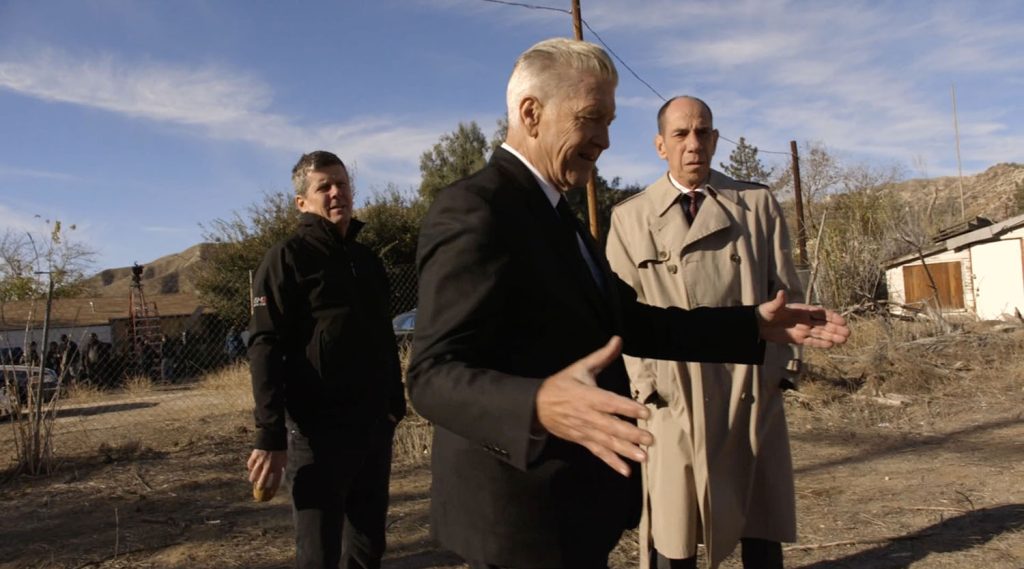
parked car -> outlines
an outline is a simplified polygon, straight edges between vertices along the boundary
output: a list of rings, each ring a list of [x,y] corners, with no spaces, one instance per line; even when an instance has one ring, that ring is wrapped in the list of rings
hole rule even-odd
[[[393,318],[392,322],[394,334],[400,345],[411,343],[412,338],[415,328],[416,314],[417,310],[413,309],[409,311],[402,313]]]
[[[35,390],[39,384],[40,370],[37,366],[15,365],[1,365],[0,370],[0,416],[10,414],[14,409],[14,405],[23,405],[27,403],[30,389]],[[49,401],[54,397],[60,388],[59,376],[52,369],[42,368],[42,385],[43,401]],[[16,386],[17,398],[8,390]],[[29,380],[30,372],[33,377],[31,383]]]

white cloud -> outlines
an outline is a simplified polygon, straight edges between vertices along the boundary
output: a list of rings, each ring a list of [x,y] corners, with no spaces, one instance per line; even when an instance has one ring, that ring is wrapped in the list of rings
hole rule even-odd
[[[660,4],[635,6],[624,19],[608,21],[620,40],[625,42],[630,31],[647,31],[644,41],[655,48],[660,77],[680,78],[675,91],[653,82],[667,96],[685,92],[704,97],[714,108],[718,125],[739,124],[743,130],[730,132],[733,138],[743,135],[757,146],[779,150],[773,140],[823,140],[838,151],[909,164],[917,155],[925,155],[931,163],[948,165],[953,140],[947,83],[938,96],[934,87],[943,85],[943,74],[1003,71],[1000,80],[1009,83],[1007,71],[1024,69],[1024,50],[1020,49],[1019,17],[965,17],[963,5],[935,3],[899,4],[848,3],[843,5],[797,2],[776,2],[772,8],[760,7],[757,16],[749,12],[751,2],[721,2],[697,15]],[[1004,105],[975,106],[973,118],[965,129],[965,109],[961,107],[961,145],[985,153],[985,161],[1009,160],[1018,152]],[[615,11],[614,4],[600,4],[610,13]],[[673,26],[677,33],[665,34],[662,30]]]
[[[620,108],[631,108],[645,110],[658,110],[663,103],[661,99],[653,95],[649,96],[616,96],[616,105]]]
[[[610,152],[601,156],[598,166],[601,175],[610,181],[615,177],[619,178],[622,185],[634,184],[644,186],[652,182],[666,170],[665,164],[658,159],[652,146],[649,156],[639,157],[623,153]]]
[[[0,176],[7,176],[19,178],[29,178],[68,182],[75,181],[80,181],[79,177],[69,174],[59,172],[28,169],[0,164]]]
[[[415,172],[420,151],[434,142],[450,123],[442,120],[412,122],[401,117],[355,117],[350,121],[327,124],[303,124],[293,118],[272,111],[272,90],[259,80],[224,68],[208,67],[195,69],[164,64],[130,64],[108,55],[92,58],[75,56],[53,50],[43,50],[20,59],[0,58],[0,87],[33,98],[100,109],[114,113],[192,129],[201,135],[223,140],[238,140],[295,153],[317,147],[334,149],[348,160],[362,165],[363,174],[369,178],[384,176],[406,180]],[[397,172],[393,169],[396,162],[401,164]]]
[[[267,89],[256,80],[212,68],[194,70],[164,65],[132,66],[117,61],[111,55],[81,60],[53,50],[42,50],[23,60],[0,62],[0,87],[41,99],[89,106],[131,116],[189,124],[217,124],[237,120],[266,107],[269,100]]]

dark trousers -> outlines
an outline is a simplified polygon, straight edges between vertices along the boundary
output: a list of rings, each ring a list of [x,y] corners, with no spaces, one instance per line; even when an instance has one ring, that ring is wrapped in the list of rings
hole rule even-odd
[[[777,542],[754,538],[741,538],[742,560],[744,569],[783,569],[783,560],[781,544]],[[697,569],[696,556],[684,559],[668,559],[655,551],[651,558],[651,569]]]
[[[385,418],[358,434],[345,431],[319,432],[306,437],[293,427],[289,429],[288,475],[291,485],[296,541],[296,568],[301,569],[379,569],[385,548],[385,530],[394,426]]]
[[[557,566],[562,569],[608,569],[608,558],[611,552],[618,543],[622,533],[622,529],[604,528],[578,528],[567,528],[561,533],[565,546],[561,552],[561,563]],[[520,569],[516,567],[469,560],[468,563],[469,569]]]

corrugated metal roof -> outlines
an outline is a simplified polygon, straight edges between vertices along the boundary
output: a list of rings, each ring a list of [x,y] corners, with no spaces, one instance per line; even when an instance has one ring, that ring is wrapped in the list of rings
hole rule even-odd
[[[996,240],[1004,234],[1024,226],[1024,214],[970,231],[962,233],[956,233],[944,240],[938,242],[922,251],[924,258],[943,252],[961,250],[975,244]],[[910,253],[887,261],[884,266],[887,269],[921,259],[921,253]]]

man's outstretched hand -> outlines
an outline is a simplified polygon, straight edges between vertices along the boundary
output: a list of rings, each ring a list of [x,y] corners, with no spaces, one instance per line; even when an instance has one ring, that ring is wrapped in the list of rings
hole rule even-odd
[[[820,348],[829,348],[839,344],[845,343],[850,334],[844,318],[836,312],[821,307],[804,304],[787,304],[784,291],[779,291],[774,299],[758,306],[759,328],[761,339],[777,343],[789,343]]]
[[[648,415],[647,409],[635,401],[598,387],[595,378],[598,373],[617,359],[621,353],[622,341],[616,335],[606,345],[545,380],[536,394],[536,413],[538,422],[550,434],[583,446],[623,476],[630,476],[630,467],[623,458],[641,462],[647,459],[642,447],[654,443],[651,433],[622,418],[645,419]]]

